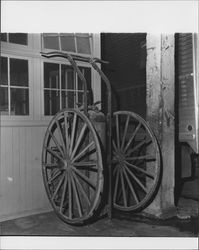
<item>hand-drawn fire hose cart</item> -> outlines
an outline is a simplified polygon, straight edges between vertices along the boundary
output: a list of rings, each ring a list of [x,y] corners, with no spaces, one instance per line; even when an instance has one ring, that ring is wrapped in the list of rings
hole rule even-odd
[[[100,59],[74,55],[67,53],[63,53],[55,51],[48,53],[42,53],[42,56],[49,58],[56,57],[65,58],[71,65],[81,81],[84,90],[83,99],[83,105],[75,109],[67,108],[59,111],[52,119],[49,124],[44,137],[42,153],[42,170],[44,183],[48,198],[55,212],[61,220],[67,223],[75,225],[81,225],[90,222],[100,214],[105,207],[109,217],[112,218],[113,210],[131,212],[140,211],[145,208],[150,204],[158,190],[159,184],[161,180],[161,158],[159,146],[152,130],[144,119],[134,112],[128,111],[122,111],[112,112],[111,102],[112,94],[110,82],[100,68],[98,64],[108,63]],[[80,61],[90,64],[100,76],[103,84],[105,84],[107,92],[107,112],[104,114],[97,108],[98,102],[93,104],[89,101],[90,92],[85,77],[75,62]]]

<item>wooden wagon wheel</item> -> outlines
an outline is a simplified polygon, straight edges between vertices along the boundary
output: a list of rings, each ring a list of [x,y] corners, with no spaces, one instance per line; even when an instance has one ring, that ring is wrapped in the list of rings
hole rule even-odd
[[[119,111],[114,113],[113,117],[114,121],[113,134],[113,160],[112,164],[113,168],[113,204],[116,209],[127,211],[137,211],[146,207],[153,198],[157,191],[160,178],[161,169],[160,158],[160,153],[157,141],[152,131],[144,119],[143,119],[138,115],[132,112],[124,111]]]
[[[72,224],[83,224],[94,217],[99,206],[103,188],[104,179],[100,145],[94,128],[88,118],[78,110],[66,109],[57,113],[51,121],[47,129],[44,139],[42,157],[42,169],[44,182],[47,194],[54,210],[61,219],[66,222]]]

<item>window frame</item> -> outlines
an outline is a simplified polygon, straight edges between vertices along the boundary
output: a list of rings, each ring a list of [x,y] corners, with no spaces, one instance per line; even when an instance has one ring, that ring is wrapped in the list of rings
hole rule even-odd
[[[33,50],[34,46],[34,41],[33,34],[27,33],[28,37],[27,35],[28,44],[26,45],[19,44],[7,42],[8,41],[0,41],[1,43],[1,50],[3,51],[7,51],[7,50],[11,52],[11,51],[16,53],[16,51],[27,52]]]
[[[29,44],[29,38],[28,33],[18,32],[2,32],[7,35],[6,36],[7,41],[0,41],[3,42],[16,45],[28,46]],[[9,34],[26,34],[27,36],[27,44],[21,44],[8,41],[9,40],[10,40]]]
[[[27,46],[6,42],[1,41],[1,56],[9,57],[13,58],[26,59],[29,61],[29,116],[23,116],[15,115],[9,116],[0,114],[0,126],[6,127],[10,127],[33,126],[47,126],[52,117],[53,116],[44,116],[44,108],[43,101],[44,103],[43,88],[43,61],[50,62],[66,64],[70,65],[66,59],[62,58],[46,58],[42,57],[40,53],[42,50],[42,33],[28,33],[28,44]],[[96,101],[101,100],[101,79],[92,67],[88,63],[82,62],[77,62],[77,66],[91,68],[91,86],[93,94],[93,100]],[[100,57],[100,34],[92,33],[91,48],[91,56]]]
[[[16,59],[27,60],[28,64],[28,86],[18,86],[10,85],[10,78],[9,73],[10,75],[10,69],[9,71],[10,66],[8,66],[8,85],[6,85],[2,88],[8,88],[8,114],[5,114],[1,113],[1,117],[2,119],[7,121],[14,120],[29,120],[33,118],[33,88],[32,73],[30,69],[32,68],[32,63],[30,58],[26,56],[22,56],[9,54],[5,53],[1,53],[1,57],[6,57],[8,60],[8,65],[10,62],[10,58],[12,59]],[[22,89],[28,89],[29,91],[29,101],[28,99],[29,107],[29,114],[27,115],[16,115],[11,113],[11,88]]]
[[[71,54],[72,55],[88,56],[92,56],[93,54],[93,43],[94,39],[93,38],[93,34],[89,33],[88,34],[90,49],[90,54],[82,53],[77,52],[77,42],[76,37],[82,37],[78,35],[79,36],[75,35],[80,33],[74,33],[75,43],[75,48],[76,52],[69,51],[63,50],[61,48],[61,42],[60,37],[65,33],[46,33],[49,34],[53,34],[58,35],[58,43],[60,48],[59,50],[53,49],[49,49],[44,47],[44,42],[43,38],[45,33],[42,33],[41,36],[41,48],[42,52],[47,52],[56,51],[63,52],[67,53],[67,52]],[[84,37],[86,36],[81,36]]]
[[[42,120],[49,120],[50,117],[50,119],[55,115],[45,115],[44,100],[44,90],[46,89],[44,86],[44,63],[51,63],[58,64],[59,66],[59,70],[60,70],[61,66],[62,65],[71,66],[71,64],[66,59],[58,58],[43,58],[41,62],[41,81],[42,85],[41,90],[42,90],[41,97],[41,112]],[[81,62],[77,62],[78,67],[81,67],[90,69],[91,73],[91,88],[92,86],[92,74],[93,70],[91,65],[87,63]],[[78,84],[77,83],[78,78],[77,74],[75,74],[75,88]],[[61,96],[61,92],[64,91],[64,90],[61,89],[61,85],[60,84],[59,88],[60,94]],[[74,90],[75,94],[82,91],[78,91]],[[59,79],[60,83],[61,84],[61,79],[59,75],[60,80]],[[61,98],[60,100],[60,106],[61,104]],[[60,71],[59,72],[59,74],[62,72]],[[62,106],[61,108],[63,108]],[[83,94],[83,91],[82,92]]]

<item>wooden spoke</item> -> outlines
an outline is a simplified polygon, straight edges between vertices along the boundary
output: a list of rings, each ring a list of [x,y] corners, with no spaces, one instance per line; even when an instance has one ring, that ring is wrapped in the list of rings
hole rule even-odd
[[[65,127],[64,125],[65,129],[66,143],[66,152],[70,151],[69,150],[70,140],[69,139],[68,128],[69,124],[67,120],[68,116],[66,112],[64,114],[64,123]]]
[[[74,192],[77,206],[79,215],[81,218],[82,214],[82,211],[81,204],[78,191],[77,190],[76,184],[74,182],[73,176],[71,173],[71,179],[72,185]]]
[[[117,147],[114,140],[112,140],[114,150],[117,152]]]
[[[50,153],[56,158],[62,161],[63,163],[63,158],[58,154],[49,148],[47,146],[45,149]]]
[[[94,145],[94,141],[91,142],[77,155],[75,157],[72,161],[72,164],[74,162],[84,155],[89,148]]]
[[[65,145],[63,138],[63,136],[60,125],[59,121],[56,119],[55,120],[57,127],[57,128],[59,135],[62,146],[64,150],[64,152],[66,152]]]
[[[144,159],[152,161],[156,161],[156,159],[154,158],[150,158],[154,156],[148,155],[142,155],[142,156],[128,157],[127,156],[126,160],[144,160]]]
[[[48,168],[59,168],[58,164],[56,163],[43,163],[43,167]]]
[[[52,196],[52,200],[54,200],[54,199],[62,184],[65,177],[65,175],[63,175],[60,180]]]
[[[135,136],[137,133],[141,126],[141,122],[140,121],[133,133],[126,146],[124,149],[124,152],[126,152],[132,142],[135,137]]]
[[[133,196],[137,204],[139,203],[139,199],[134,189],[134,188],[131,183],[126,172],[125,168],[123,168],[123,172],[127,181],[127,182],[132,194],[133,194]]]
[[[71,154],[71,158],[73,158],[80,144],[86,129],[87,125],[88,124],[84,124],[84,126],[82,128],[77,141],[75,144],[75,147]]]
[[[153,175],[150,174],[145,170],[141,168],[136,166],[136,165],[129,163],[126,161],[125,160],[125,164],[137,170],[138,171],[142,172],[144,174],[150,178],[154,180],[155,179]]]
[[[118,165],[116,165],[113,171],[113,175],[115,175],[116,171],[119,169]]]
[[[77,114],[75,113],[73,118],[72,129],[71,139],[70,144],[69,154],[70,156],[73,148],[73,146],[74,142],[75,132],[77,120]]]
[[[65,177],[63,190],[61,199],[60,208],[60,212],[62,212],[63,205],[66,193],[67,184],[67,180],[68,180],[67,176],[65,173]]]
[[[82,185],[79,181],[76,175],[72,172],[73,176],[75,181],[79,187],[80,192],[81,192],[89,206],[91,205],[91,204],[90,200],[85,191],[83,186]]]
[[[117,190],[118,190],[119,176],[119,169],[116,173],[116,178],[114,190],[113,201],[114,202],[116,202]]]
[[[136,151],[138,149],[145,144],[150,143],[148,142],[152,142],[152,140],[151,140],[147,142],[146,143],[144,139],[143,141],[142,141],[139,143],[133,148],[131,149],[133,150],[129,150],[127,154],[129,155]]]
[[[128,115],[126,120],[124,132],[122,140],[121,151],[123,149],[124,145],[127,132],[130,118],[130,116]]]
[[[59,143],[56,138],[49,129],[48,131],[54,142],[57,147],[62,155],[62,157],[64,157],[64,153],[59,144]]]
[[[48,184],[51,184],[52,182],[53,181],[62,174],[62,172],[58,170],[56,173],[57,174],[55,174],[48,180]]]
[[[123,173],[124,172],[120,171],[120,175],[122,187],[122,191],[123,195],[124,206],[127,207],[127,200],[125,188],[124,182]]]
[[[68,186],[69,200],[69,219],[72,219],[72,204],[73,200],[72,197],[71,182],[71,177],[69,172],[68,175]]]
[[[116,117],[116,130],[117,144],[118,148],[120,148],[120,139],[119,126],[119,119],[117,114]]]
[[[91,187],[95,190],[97,188],[95,186],[90,179],[79,171],[78,169],[74,168],[73,169],[78,176],[83,180]]]
[[[137,183],[142,189],[145,193],[149,192],[147,190],[138,178],[130,171],[126,165],[124,165],[126,170],[127,170],[127,171]]]
[[[77,167],[80,166],[81,166],[84,167],[82,166],[88,167],[92,167],[97,165],[97,162],[95,161],[90,161],[88,162],[74,162],[73,165]]]

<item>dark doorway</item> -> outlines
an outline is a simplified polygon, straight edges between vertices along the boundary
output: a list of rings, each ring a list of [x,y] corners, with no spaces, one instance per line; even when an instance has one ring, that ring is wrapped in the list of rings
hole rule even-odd
[[[102,65],[102,69],[109,79],[111,83],[113,92],[113,102],[112,106],[114,111],[119,110],[127,110],[135,112],[139,114],[144,118],[146,117],[146,33],[101,33],[101,58],[109,62],[109,65]],[[102,106],[105,111],[107,109],[106,105],[106,98],[102,98]],[[106,91],[104,87],[102,87],[102,97],[105,97]]]

